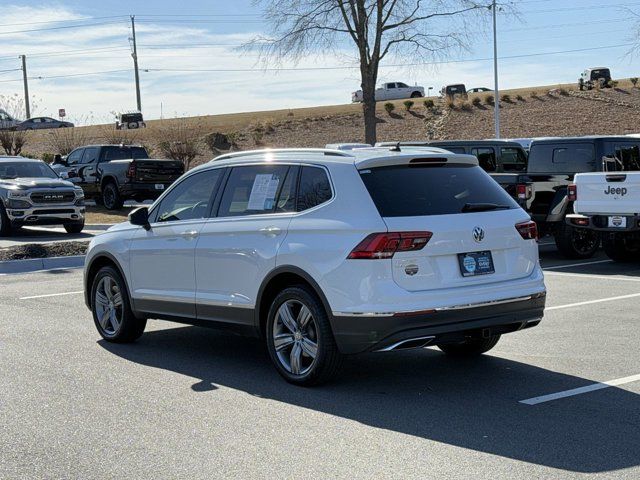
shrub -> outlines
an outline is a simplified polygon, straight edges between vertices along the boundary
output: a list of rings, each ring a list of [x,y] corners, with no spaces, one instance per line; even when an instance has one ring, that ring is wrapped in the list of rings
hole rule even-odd
[[[506,103],[513,103],[510,95],[508,94],[502,94],[501,97],[501,101],[505,102]]]
[[[630,77],[630,82],[631,82],[634,88],[636,88],[638,83],[638,77],[632,77],[631,79]]]
[[[539,94],[538,91],[534,90],[532,90],[529,95],[531,98],[535,99],[539,98]]]
[[[253,141],[256,146],[257,146],[261,145],[264,137],[264,135],[263,131],[257,130],[252,130],[250,134]]]
[[[176,119],[164,123],[161,129],[160,135],[163,140],[158,144],[158,148],[162,155],[172,159],[181,161],[185,167],[185,171],[189,169],[191,163],[196,157],[202,153],[202,143],[200,139],[201,132],[197,126],[189,122],[182,119]]]
[[[54,155],[50,153],[43,153],[41,156],[41,160],[42,160],[47,163],[51,163],[53,161],[54,157]]]
[[[425,99],[423,103],[425,108],[428,109],[433,109],[435,106],[435,104],[433,100],[431,99]]]
[[[24,146],[26,145],[29,137],[26,131],[22,131],[0,130],[0,145],[6,154],[11,156],[16,155],[20,155]]]
[[[608,83],[609,86],[613,88],[618,87],[619,83],[618,81],[614,80],[610,80]]]
[[[486,95],[484,98],[484,103],[487,105],[493,106],[495,103],[495,99],[493,95]]]
[[[561,96],[569,96],[569,94],[568,90],[564,88],[560,88],[558,91]]]
[[[448,110],[455,110],[456,106],[454,99],[451,97],[446,97],[445,101],[445,105]]]
[[[47,142],[50,149],[54,152],[64,156],[68,154],[73,150],[88,143],[89,137],[85,128],[80,128],[75,127],[71,128],[60,128],[50,130],[47,135]]]
[[[482,101],[480,97],[474,97],[471,102],[474,106],[479,107],[481,105]]]
[[[472,105],[467,100],[463,99],[459,99],[457,103],[457,108],[462,111],[472,111]]]
[[[204,143],[209,149],[212,153],[217,154],[222,150],[230,150],[233,146],[227,135],[223,134],[219,132],[216,132],[208,134],[204,137]]]
[[[130,145],[136,143],[139,135],[139,130],[117,130],[114,125],[105,125],[101,127],[101,136],[104,142],[110,144],[121,144]]]
[[[384,108],[387,113],[387,114],[391,115],[391,113],[395,110],[395,106],[393,103],[389,102],[388,102],[384,104]]]
[[[517,100],[524,103],[525,99],[522,95],[518,94],[516,97]]]
[[[405,100],[403,103],[404,107],[407,112],[411,111],[412,107],[414,106],[414,102],[410,100]]]

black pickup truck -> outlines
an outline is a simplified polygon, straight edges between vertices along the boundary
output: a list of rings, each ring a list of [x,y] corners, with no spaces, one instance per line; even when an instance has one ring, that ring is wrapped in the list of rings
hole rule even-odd
[[[593,230],[573,227],[566,222],[565,215],[573,213],[573,204],[567,196],[567,186],[572,183],[576,173],[609,171],[609,163],[620,163],[631,165],[630,169],[640,169],[640,139],[626,136],[592,136],[580,137],[534,140],[531,145],[528,162],[527,175],[533,186],[533,195],[527,202],[526,208],[533,220],[538,223],[540,231],[554,235],[556,244],[563,255],[570,258],[590,258],[600,246],[600,234]]]
[[[444,149],[453,153],[473,155],[477,157],[481,167],[499,184],[524,208],[532,196],[533,192],[532,186],[527,174],[527,153],[520,144],[512,141],[494,140],[444,140],[442,141],[414,141],[400,142],[400,146],[430,146]],[[375,146],[392,146],[398,144],[393,142],[379,142]]]
[[[64,159],[51,166],[62,178],[67,179],[82,187],[86,196],[104,204],[105,208],[111,210],[121,208],[125,200],[132,199],[139,201],[156,198],[185,171],[181,161],[162,159],[151,159],[143,146],[119,145],[89,145],[75,149]]]

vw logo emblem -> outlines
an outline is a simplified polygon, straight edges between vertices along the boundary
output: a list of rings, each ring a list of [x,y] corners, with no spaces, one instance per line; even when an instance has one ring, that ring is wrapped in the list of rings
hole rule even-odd
[[[485,236],[485,234],[484,230],[480,227],[475,227],[472,232],[474,240],[478,243],[482,242]]]

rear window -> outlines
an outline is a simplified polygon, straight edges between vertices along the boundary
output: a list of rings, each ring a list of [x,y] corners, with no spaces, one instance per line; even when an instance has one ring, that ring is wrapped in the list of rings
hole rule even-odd
[[[501,158],[500,162],[502,171],[506,172],[515,171],[517,172],[526,171],[527,163],[527,157],[525,153],[522,149],[514,147],[505,147],[501,149]]]
[[[595,146],[591,143],[561,144],[548,144],[536,145],[535,142],[530,151],[528,162],[528,172],[533,173],[557,173],[555,172],[570,173],[591,172],[596,170]]]
[[[493,179],[478,166],[457,164],[449,166],[414,168],[405,165],[374,168],[360,171],[361,177],[381,216],[386,217],[441,215],[462,213],[466,204],[493,204],[506,206],[510,209],[519,208],[516,203]]]
[[[102,157],[104,161],[118,160],[131,159],[149,159],[148,155],[146,151],[143,147],[114,146],[110,147],[103,147]]]

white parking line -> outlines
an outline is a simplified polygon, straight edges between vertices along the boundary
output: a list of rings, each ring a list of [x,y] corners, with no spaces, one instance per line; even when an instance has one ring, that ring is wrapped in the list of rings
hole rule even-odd
[[[24,300],[40,298],[53,297],[57,296],[72,295],[77,294],[84,293],[84,291],[71,291],[73,292],[68,292],[49,294],[30,296],[24,297],[20,297],[19,300]]]
[[[552,272],[545,272],[545,276],[571,277],[576,277],[585,279],[611,280],[633,282],[640,282],[640,277],[628,277],[601,275],[595,275],[574,273],[556,272],[550,271]]]
[[[612,297],[606,298],[575,303],[562,305],[558,306],[546,307],[544,311],[549,311],[570,308],[575,307],[592,304],[607,302],[611,301],[627,299],[631,298],[640,297],[640,293],[635,293],[637,294],[632,294],[621,296]]]
[[[543,270],[548,270],[563,269],[575,267],[579,266],[590,265],[606,263],[610,263],[613,261],[609,259],[606,260],[603,260],[584,262],[565,265],[552,266],[543,268]]]
[[[577,395],[607,388],[614,386],[617,386],[633,382],[640,381],[640,374],[631,376],[612,380],[604,382],[600,382],[585,386],[555,393],[531,398],[519,401],[519,403],[530,405],[534,405],[546,402]]]

